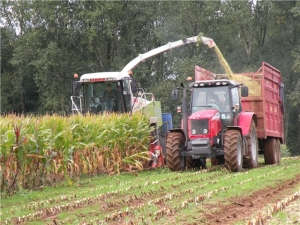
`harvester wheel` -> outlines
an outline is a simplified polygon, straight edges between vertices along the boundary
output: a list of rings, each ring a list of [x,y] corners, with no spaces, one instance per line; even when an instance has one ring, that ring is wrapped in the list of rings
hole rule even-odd
[[[182,169],[180,154],[180,150],[184,145],[184,138],[182,134],[177,132],[173,132],[175,133],[171,133],[167,136],[166,145],[166,158],[167,166],[168,166],[170,170],[175,171],[183,170]],[[186,165],[189,161],[190,160],[186,160]]]
[[[280,144],[280,140],[278,137],[277,142],[277,163],[280,164],[281,162],[281,151]]]
[[[225,134],[224,143],[224,151],[225,165],[230,171],[234,172],[238,172],[242,170],[243,160],[242,147],[243,145],[242,138],[241,134],[239,130],[227,130]]]
[[[268,138],[265,142],[264,150],[264,154],[265,164],[276,164],[278,161],[278,143],[276,139],[277,138]]]
[[[252,120],[250,127],[248,136],[246,137],[248,148],[247,156],[249,156],[249,163],[247,163],[247,168],[253,168],[257,167],[258,163],[258,142],[257,137],[256,128],[254,120]]]

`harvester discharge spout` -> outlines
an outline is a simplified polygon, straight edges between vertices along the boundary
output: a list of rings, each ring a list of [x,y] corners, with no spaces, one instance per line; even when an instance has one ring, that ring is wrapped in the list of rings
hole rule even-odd
[[[202,37],[200,37],[203,44],[205,44],[210,48],[214,47],[216,45],[213,39],[208,37],[200,36]]]

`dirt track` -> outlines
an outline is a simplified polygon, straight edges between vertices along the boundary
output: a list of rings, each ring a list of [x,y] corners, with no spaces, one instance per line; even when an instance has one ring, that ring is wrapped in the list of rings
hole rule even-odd
[[[247,197],[235,198],[230,199],[231,204],[228,205],[221,202],[212,205],[208,204],[203,204],[203,207],[207,207],[212,209],[211,210],[215,212],[213,214],[205,213],[204,214],[208,222],[207,224],[233,224],[244,219],[249,221],[249,224],[251,224],[251,218],[256,214],[263,211],[265,207],[269,205],[273,205],[277,202],[294,193],[295,188],[300,187],[300,174],[294,179],[285,181],[281,183],[274,187],[269,187],[258,191],[254,193]],[[291,211],[295,211],[300,209],[300,203],[298,200],[297,203],[287,209]],[[300,217],[293,221],[289,221],[295,224],[300,224]],[[294,199],[295,202],[300,197]],[[291,209],[295,206],[295,210]],[[269,217],[266,219],[270,219]],[[280,211],[280,209],[277,210]]]

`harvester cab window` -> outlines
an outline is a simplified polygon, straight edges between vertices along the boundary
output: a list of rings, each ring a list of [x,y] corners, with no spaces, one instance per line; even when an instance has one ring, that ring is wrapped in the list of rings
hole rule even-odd
[[[117,83],[112,83],[114,82],[106,83],[101,82],[97,83],[92,83],[84,84],[85,86],[84,105],[88,112],[93,113],[113,112],[123,112],[122,107],[118,103],[120,100],[120,92],[118,88]]]
[[[131,99],[132,97],[130,87],[131,80],[129,79],[125,79],[123,82],[123,94],[125,99],[126,109],[127,112],[130,112],[131,108]]]

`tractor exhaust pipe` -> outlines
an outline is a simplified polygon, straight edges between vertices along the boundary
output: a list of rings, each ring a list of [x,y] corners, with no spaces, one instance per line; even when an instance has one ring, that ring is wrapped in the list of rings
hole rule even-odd
[[[181,83],[181,87],[183,88],[182,107],[183,124],[183,129],[186,139],[185,141],[187,145],[188,137],[187,139],[188,135],[188,105],[187,92],[186,88],[183,83]]]

